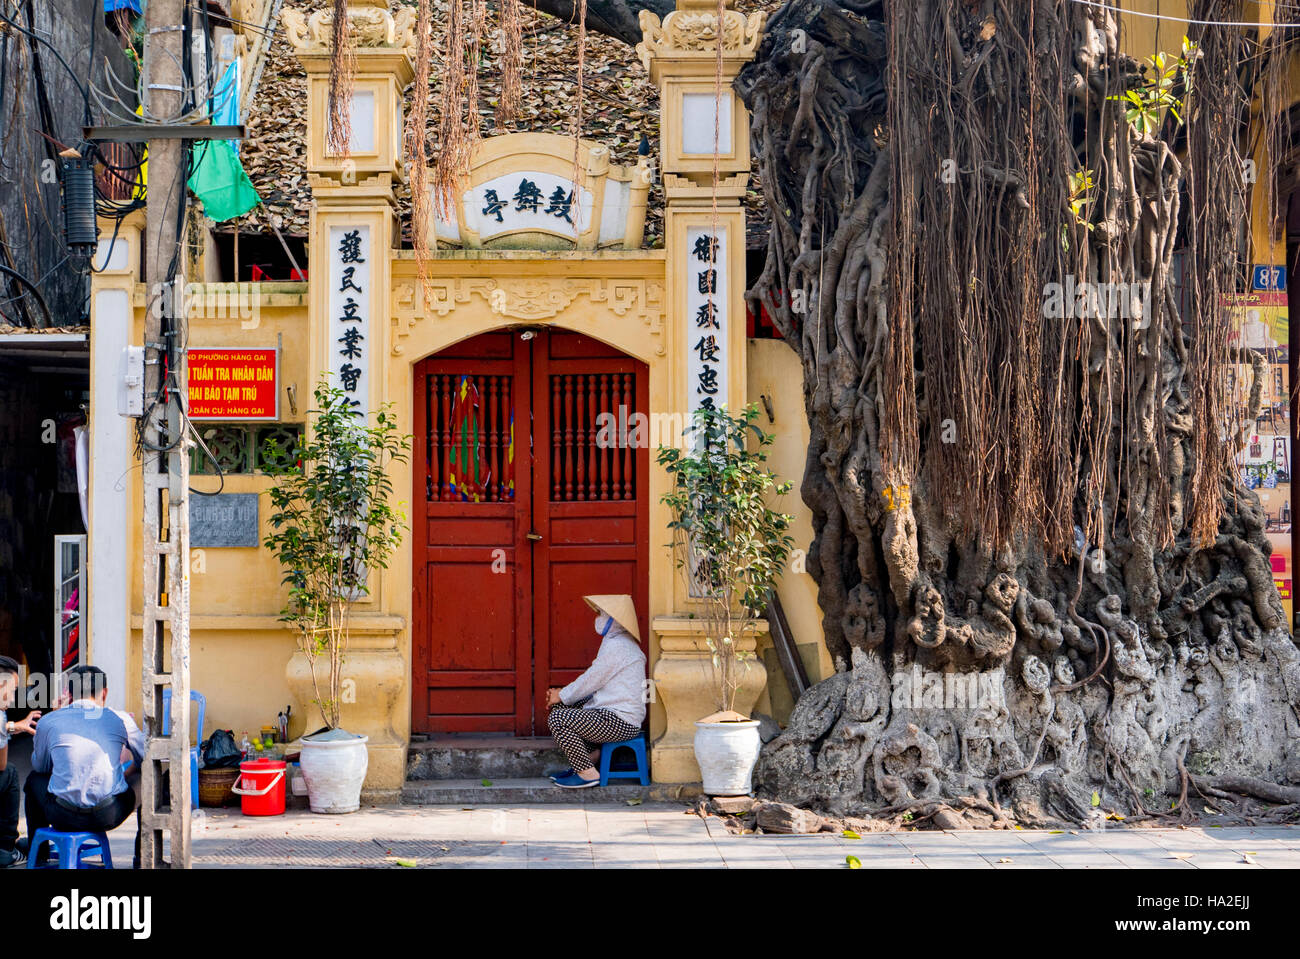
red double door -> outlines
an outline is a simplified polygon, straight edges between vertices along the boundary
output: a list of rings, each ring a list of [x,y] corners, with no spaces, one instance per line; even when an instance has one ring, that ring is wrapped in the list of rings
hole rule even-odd
[[[564,331],[492,332],[467,340],[419,363],[415,375],[413,539],[414,546],[413,729],[418,732],[512,732],[519,735],[545,734],[545,689],[567,684],[589,665],[600,644],[584,594],[629,593],[636,600],[641,637],[647,637],[648,549],[648,448],[634,448],[634,414],[648,410],[647,367],[591,338]]]

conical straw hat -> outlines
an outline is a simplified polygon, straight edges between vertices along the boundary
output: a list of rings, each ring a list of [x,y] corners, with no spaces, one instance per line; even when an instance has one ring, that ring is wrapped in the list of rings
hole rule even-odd
[[[635,607],[632,597],[627,594],[610,594],[583,596],[584,601],[595,611],[607,614],[634,638],[639,642],[640,638]]]

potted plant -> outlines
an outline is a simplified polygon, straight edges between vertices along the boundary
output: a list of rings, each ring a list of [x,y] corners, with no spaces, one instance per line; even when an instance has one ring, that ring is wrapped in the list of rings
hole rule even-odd
[[[350,615],[353,605],[369,594],[369,574],[384,567],[401,541],[406,517],[389,503],[392,486],[387,470],[392,462],[405,460],[411,437],[400,435],[390,407],[382,407],[371,419],[357,412],[345,392],[323,380],[314,392],[316,409],[310,410],[309,432],[295,449],[284,450],[272,441],[268,443],[267,470],[276,479],[269,492],[272,508],[269,520],[272,531],[264,541],[283,567],[290,596],[280,618],[295,627],[300,651],[306,659],[324,728],[302,737],[301,770],[306,783],[312,812],[345,813],[357,810],[368,763],[367,738],[341,729],[343,668],[349,643]],[[324,679],[318,673],[317,664],[326,666]]]
[[[705,639],[709,652],[717,712],[696,722],[694,749],[707,795],[742,795],[750,792],[752,772],[761,746],[757,722],[735,711],[737,688],[756,653],[740,649],[743,639],[754,637],[757,619],[763,614],[767,595],[788,558],[793,539],[787,534],[793,518],[769,508],[768,497],[789,493],[791,484],[779,482],[765,465],[773,437],[756,426],[757,408],[751,404],[740,417],[709,407],[697,409],[684,448],[660,447],[657,461],[667,470],[673,486],[661,501],[671,509],[676,565],[686,573],[691,596],[701,601]]]

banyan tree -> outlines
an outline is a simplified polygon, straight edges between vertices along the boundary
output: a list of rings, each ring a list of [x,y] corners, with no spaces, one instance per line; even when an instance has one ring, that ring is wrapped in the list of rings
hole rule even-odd
[[[757,774],[763,793],[830,812],[998,822],[1182,816],[1218,811],[1292,817],[1300,810],[1300,658],[1273,579],[1259,498],[1243,486],[1231,460],[1260,403],[1258,385],[1234,399],[1228,371],[1253,361],[1237,344],[1225,295],[1238,290],[1249,260],[1249,136],[1284,145],[1290,29],[1249,28],[1243,0],[1192,0],[1182,44],[1147,63],[1127,55],[1111,5],[1072,0],[790,0],[769,17],[761,49],[736,82],[752,116],[752,144],[770,225],[765,266],[749,293],[800,357],[811,441],[800,493],[815,517],[809,560],[836,674],[802,695],[784,732],[765,747]],[[633,43],[637,11],[672,9],[665,0],[537,0],[537,8]]]

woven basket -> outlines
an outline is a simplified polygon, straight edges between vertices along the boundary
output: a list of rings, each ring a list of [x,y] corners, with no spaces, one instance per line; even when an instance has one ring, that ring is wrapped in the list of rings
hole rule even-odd
[[[239,768],[205,768],[199,770],[199,791],[200,807],[217,808],[231,803],[236,798],[233,792],[233,787],[240,774]]]

